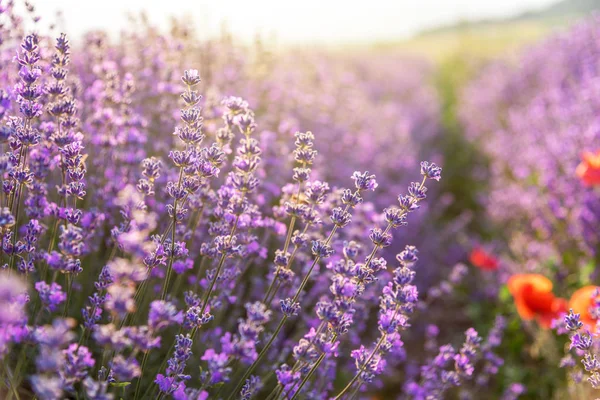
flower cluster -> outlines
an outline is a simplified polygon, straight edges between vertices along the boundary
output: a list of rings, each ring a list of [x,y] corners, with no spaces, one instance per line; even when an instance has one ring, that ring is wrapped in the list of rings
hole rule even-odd
[[[531,46],[520,54],[515,64],[500,60],[489,63],[461,90],[459,116],[469,143],[482,151],[489,164],[478,169],[474,175],[476,180],[486,185],[485,195],[478,197],[486,215],[486,223],[494,229],[494,252],[489,251],[488,244],[475,246],[470,255],[470,262],[496,280],[492,285],[504,287],[498,291],[501,299],[509,302],[527,328],[528,357],[539,358],[534,349],[542,336],[550,341],[539,348],[542,357],[551,357],[552,352],[561,344],[558,338],[537,329],[557,328],[559,334],[577,326],[565,327],[566,317],[573,323],[575,316],[583,326],[572,332],[572,346],[580,356],[594,334],[597,317],[594,305],[600,238],[597,228],[600,215],[600,199],[598,190],[600,165],[598,156],[600,95],[592,88],[597,87],[600,62],[598,55],[598,16],[574,24],[570,29]],[[565,375],[558,371],[543,383],[538,382],[527,389],[535,396],[550,388],[555,391]],[[594,397],[578,384],[583,376],[580,369],[575,368],[570,375],[573,379],[565,385],[568,391],[584,390],[583,397]],[[574,359],[570,356],[562,359],[561,366],[574,366]],[[474,239],[479,243],[491,241],[486,234]],[[595,369],[586,369],[593,379]],[[575,314],[566,314],[571,308]],[[538,324],[529,324],[534,319]]]
[[[202,398],[226,389],[225,395],[249,398],[270,386],[261,377],[265,360],[277,366],[277,395],[298,395],[306,387],[314,390],[310,379],[324,357],[329,372],[342,347],[349,345],[354,324],[359,333],[373,295],[369,288],[386,269],[385,259],[376,254],[392,244],[392,230],[405,225],[408,214],[416,211],[426,196],[425,180],[440,181],[441,169],[435,163],[421,162],[422,181],[412,183],[396,207],[389,207],[379,216],[364,196],[381,185],[370,172],[350,172],[353,189],[339,189],[337,176],[331,173],[332,184],[313,178],[317,156],[315,134],[298,131],[294,136],[292,183],[286,185],[276,164],[282,144],[270,145],[268,131],[261,131],[248,101],[227,95],[221,102],[199,95],[200,76],[198,70],[186,69],[178,82],[174,78],[162,104],[149,105],[152,93],[142,75],[139,79],[119,68],[102,35],[88,36],[83,59],[73,55],[66,35],[59,35],[52,55],[43,49],[45,41],[31,34],[20,44],[17,59],[19,74],[2,78],[19,80],[7,99],[19,109],[7,108],[1,119],[4,141],[2,210],[0,219],[4,268],[32,282],[30,292],[17,277],[7,276],[5,302],[7,310],[2,326],[2,355],[19,352],[7,380],[8,393],[15,397],[26,378],[40,399],[83,396],[96,399],[113,398],[121,390],[135,397]],[[286,367],[283,328],[287,320],[311,320],[311,300],[316,292],[321,299],[315,312],[320,324],[291,347],[296,366]],[[157,126],[168,128],[168,122],[155,115],[162,106],[175,107],[177,91],[183,105],[172,139],[148,140]],[[373,249],[362,262],[357,262],[363,227],[384,219],[386,228],[372,227],[367,235]],[[407,247],[401,259],[408,266],[416,260],[415,248]],[[273,268],[263,271],[260,267],[274,247]],[[401,313],[409,313],[416,300],[409,292]],[[333,273],[316,276],[324,261]],[[240,380],[229,382],[241,369],[247,370]],[[383,302],[381,325],[390,312]],[[279,325],[271,324],[279,304]],[[234,306],[244,301],[243,318]],[[345,243],[341,258],[336,251],[341,242]],[[27,355],[35,355],[35,365],[29,364]],[[81,302],[76,293],[89,293]],[[203,364],[201,374],[190,372]],[[265,163],[264,149],[271,152]],[[213,144],[202,146],[207,137]]]
[[[566,328],[570,334],[570,341],[569,350],[575,350],[582,358],[581,362],[588,376],[587,380],[595,390],[600,388],[600,362],[597,356],[597,344],[594,338],[596,331],[596,327],[591,331],[581,320],[581,315],[575,312],[571,309],[568,314],[564,317],[564,323]],[[595,307],[597,313],[598,306]]]
[[[225,37],[202,42],[180,21],[163,34],[143,18],[117,40],[100,31],[69,40],[65,34],[28,34],[28,21],[39,24],[35,8],[27,3],[25,19],[11,1],[0,4],[0,286],[0,356],[2,363],[0,393],[8,399],[28,398],[145,399],[245,399],[348,398],[384,392],[400,370],[406,371],[402,398],[442,398],[453,390],[463,395],[489,383],[503,363],[497,354],[505,321],[499,317],[484,342],[471,327],[461,348],[436,345],[439,339],[455,344],[474,320],[448,333],[431,314],[447,310],[443,301],[458,294],[467,274],[463,255],[449,251],[456,227],[447,223],[446,207],[461,202],[441,192],[440,106],[427,62],[393,56],[375,63],[331,55],[290,53],[270,56],[261,48],[242,47]],[[546,321],[556,310],[537,300],[553,290],[538,282],[514,285],[514,296],[530,318]],[[585,153],[575,174],[588,189],[595,185],[596,155]],[[477,248],[470,260],[482,270],[501,270],[499,259]],[[586,289],[572,298],[572,309],[585,308]],[[580,311],[585,327],[595,322],[597,314]],[[427,329],[423,354],[410,354],[424,343],[422,330]],[[456,265],[449,274],[440,265]],[[581,215],[591,228],[595,219]],[[516,396],[520,386],[506,392]]]

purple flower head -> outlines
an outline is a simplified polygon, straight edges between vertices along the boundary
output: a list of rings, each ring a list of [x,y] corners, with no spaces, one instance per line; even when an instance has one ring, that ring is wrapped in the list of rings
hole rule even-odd
[[[312,252],[315,257],[318,257],[323,259],[326,258],[330,257],[334,252],[334,251],[330,245],[326,244],[326,242],[320,240],[316,240],[312,242]]]
[[[345,241],[344,243],[343,250],[344,257],[348,259],[354,259],[358,254],[361,248],[360,244],[354,241],[350,241],[350,242]]]
[[[455,366],[457,372],[461,375],[471,376],[474,371],[474,367],[471,363],[471,361],[467,355],[463,354],[458,354],[454,356]]]
[[[600,368],[600,362],[595,354],[586,353],[583,360],[581,361],[583,365],[585,370],[589,372],[593,372],[599,370]]]
[[[430,179],[438,181],[442,178],[441,177],[442,168],[438,167],[435,163],[430,163],[426,161],[422,161],[420,165],[421,167],[421,175],[429,179]]]
[[[53,377],[41,375],[34,375],[31,379],[32,386],[35,393],[42,399],[58,399],[63,397],[63,383],[61,378],[57,377]]]
[[[268,310],[266,305],[261,302],[256,302],[252,303],[246,303],[245,307],[247,311],[248,319],[250,321],[257,324],[263,324],[267,323],[270,319],[272,311]]]
[[[64,378],[63,379],[71,385],[76,382],[79,382],[87,376],[88,372],[87,370],[91,368],[95,365],[95,361],[87,347],[78,345],[74,343],[69,346],[63,353],[65,356]]]
[[[396,258],[399,263],[405,267],[410,268],[418,261],[418,251],[415,246],[407,245],[404,250],[400,253],[396,255]]]
[[[0,325],[4,326],[20,322],[24,316],[23,304],[19,301],[19,297],[25,293],[26,293],[26,284],[17,276],[8,274],[7,272],[1,271],[0,274]]]
[[[412,304],[416,303],[418,299],[418,291],[416,286],[412,285],[407,285],[403,287],[402,288],[398,296],[398,299],[401,303]]]
[[[328,183],[317,180],[311,182],[307,182],[306,186],[305,193],[310,202],[314,204],[321,204],[325,201],[325,197],[327,193],[328,193],[330,189]]]
[[[112,361],[111,367],[111,371],[115,379],[120,382],[129,382],[141,375],[141,370],[137,360],[133,357],[126,358],[122,355],[116,355]]]
[[[378,228],[372,228],[370,231],[369,237],[373,243],[377,246],[382,247],[388,247],[392,242],[392,235],[389,233],[382,230]]]
[[[183,75],[181,79],[182,79],[183,83],[189,86],[193,86],[197,85],[200,81],[199,73],[198,70],[194,69],[188,69],[190,70],[185,70]]]
[[[14,225],[15,224],[15,220],[9,209],[7,207],[3,207],[0,211],[0,227],[10,227]]]
[[[358,191],[365,191],[369,190],[374,191],[378,186],[375,175],[369,175],[369,171],[361,172],[355,171],[351,177],[355,182],[355,186]]]
[[[166,301],[156,300],[150,304],[150,309],[148,317],[148,325],[151,330],[155,331],[159,331],[173,325],[183,323],[183,314],[177,310],[174,304]]]
[[[250,400],[253,394],[259,390],[261,386],[261,382],[259,377],[252,375],[246,381],[241,389],[240,396],[242,400]]]
[[[202,311],[201,306],[191,306],[185,314],[183,324],[184,328],[188,329],[199,328],[204,325],[210,322],[214,317],[208,311],[201,315]]]
[[[293,302],[292,298],[287,298],[283,300],[280,300],[280,303],[281,309],[284,315],[288,317],[292,316],[297,315],[300,308],[300,304],[297,302]]]
[[[351,214],[349,212],[345,211],[340,207],[339,207],[332,209],[331,219],[332,223],[338,227],[341,228],[345,226],[349,223],[351,222],[352,218]]]
[[[580,314],[574,313],[572,309],[570,309],[568,314],[564,316],[564,321],[567,329],[571,331],[575,332],[582,328],[583,324],[580,320]]]
[[[569,348],[570,349],[576,348],[577,350],[586,351],[590,349],[593,345],[593,341],[592,336],[588,333],[579,332],[571,336],[571,342]]]
[[[281,369],[276,370],[276,375],[279,383],[285,387],[292,385],[300,376],[300,372],[293,372],[291,368],[288,365],[284,364],[279,368]]]
[[[210,383],[215,384],[221,382],[225,382],[229,380],[228,376],[232,369],[228,366],[229,358],[228,354],[224,353],[225,352],[219,353],[215,352],[214,349],[207,349],[204,354],[200,360],[207,361],[210,374],[211,378]]]
[[[501,400],[516,400],[518,397],[526,392],[526,390],[525,386],[519,383],[512,383],[506,390],[502,396]]]
[[[37,290],[41,300],[45,307],[49,309],[51,312],[55,311],[61,303],[65,301],[67,297],[65,292],[63,292],[61,286],[54,282],[50,285],[43,281],[40,281],[35,284],[35,289]]]
[[[138,282],[143,280],[147,277],[147,272],[145,268],[141,265],[133,261],[128,260],[121,258],[117,258],[107,265],[108,271],[110,275],[114,281],[129,281]]]
[[[594,389],[599,389],[600,387],[600,372],[599,374],[596,370],[595,372],[591,374],[588,378],[588,381]]]
[[[408,191],[410,196],[417,201],[419,201],[425,199],[426,197],[427,188],[423,186],[422,185],[421,183],[413,182],[409,185]]]
[[[342,194],[342,200],[343,204],[348,205],[351,207],[355,207],[356,205],[360,204],[364,201],[363,200],[359,192],[357,191],[353,192],[349,189],[345,189]]]
[[[191,357],[192,352],[191,348],[192,344],[192,338],[188,335],[177,335],[176,338],[175,350],[172,357],[167,362],[168,366],[166,370],[166,375],[158,374],[155,381],[158,385],[160,391],[166,394],[170,394],[176,391],[185,381],[190,379],[190,376],[183,373],[188,359]]]
[[[407,216],[406,211],[398,208],[393,207],[389,207],[384,210],[384,215],[385,219],[388,223],[390,225],[394,228],[407,225],[407,220],[406,222]]]

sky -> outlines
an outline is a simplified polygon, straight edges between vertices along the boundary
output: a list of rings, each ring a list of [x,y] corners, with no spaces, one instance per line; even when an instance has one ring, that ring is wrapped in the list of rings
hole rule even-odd
[[[169,16],[187,16],[196,26],[197,31],[206,36],[218,35],[224,22],[229,32],[242,39],[252,39],[256,33],[272,37],[283,43],[314,43],[335,44],[395,40],[409,37],[421,30],[462,20],[513,15],[528,10],[539,8],[552,3],[557,0],[506,0],[498,1],[476,0],[279,0],[75,0],[33,0],[41,16],[50,16],[60,9],[64,13],[65,29],[68,34],[78,36],[91,29],[99,28],[115,33],[128,26],[127,13],[145,10],[151,21],[161,29],[167,29]]]

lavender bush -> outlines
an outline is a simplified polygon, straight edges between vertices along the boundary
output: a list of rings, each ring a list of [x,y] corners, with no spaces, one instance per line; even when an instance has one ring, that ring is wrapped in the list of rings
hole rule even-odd
[[[598,144],[598,19],[591,19],[530,48],[516,59],[494,61],[471,77],[462,91],[448,82],[445,67],[391,51],[357,51],[352,54],[315,50],[280,50],[259,39],[247,46],[227,34],[206,41],[184,20],[174,20],[170,32],[161,32],[142,15],[131,17],[130,27],[115,38],[99,30],[71,39],[37,15],[34,5],[0,1],[0,328],[0,399],[336,399],[445,399],[590,398],[600,383],[597,280],[600,155]]]
[[[441,167],[422,158],[441,159],[429,146],[439,133],[436,99],[421,62],[404,61],[411,72],[394,74],[398,57],[376,63],[311,54],[302,73],[290,75],[289,62],[300,62],[301,54],[270,57],[259,45],[251,50],[240,48],[225,37],[216,42],[194,42],[192,33],[179,28],[167,35],[152,34],[152,27],[141,25],[112,44],[103,32],[91,32],[75,50],[63,33],[53,38],[34,33],[40,20],[30,4],[23,16],[11,2],[1,5],[0,127],[2,188],[0,218],[2,253],[0,349],[3,364],[1,395],[7,399],[118,398],[147,399],[354,398],[381,390],[387,377],[398,373],[415,310],[422,308],[414,278],[441,275],[416,265],[420,254],[407,240],[433,249],[450,236],[429,237],[434,228],[407,231],[404,225],[420,226],[427,213],[425,198],[444,204],[434,184],[441,179]],[[445,359],[411,377],[415,387],[435,374],[438,383],[402,393],[398,397],[437,398],[472,379],[482,349],[477,331],[469,329],[460,351],[442,345]],[[308,68],[309,61],[318,62],[318,68]],[[387,267],[394,254],[397,265]]]
[[[593,227],[598,217],[597,181],[587,179],[578,164],[587,164],[585,153],[595,154],[598,149],[598,97],[595,93],[599,68],[596,19],[591,19],[524,52],[516,63],[500,62],[488,66],[464,91],[461,113],[467,135],[474,141],[479,142],[491,161],[488,180],[491,184],[489,196],[484,200],[491,218],[500,225],[508,239],[509,251],[517,263],[525,264],[525,270],[534,270],[546,263],[551,263],[564,276],[592,260],[597,261],[598,236]]]
[[[600,215],[598,188],[599,113],[597,88],[600,71],[598,41],[598,18],[593,17],[530,48],[511,61],[503,60],[492,63],[485,68],[467,86],[461,96],[460,116],[467,138],[484,152],[489,161],[489,169],[479,167],[475,174],[490,188],[480,199],[497,234],[489,247],[494,249],[498,262],[496,274],[496,287],[508,282],[508,289],[501,290],[500,297],[504,304],[496,305],[501,308],[512,307],[525,322],[525,334],[515,328],[506,339],[508,343],[521,341],[524,347],[514,347],[515,355],[521,361],[525,352],[532,375],[525,369],[511,368],[520,380],[537,380],[528,389],[539,397],[576,398],[593,398],[590,387],[579,383],[584,377],[581,365],[562,351],[565,333],[573,332],[571,345],[581,356],[589,350],[596,331],[597,313],[592,294],[598,281],[599,237],[597,227]],[[590,353],[584,356],[583,368],[595,386],[597,368]],[[575,321],[577,314],[585,315],[585,328],[581,328]],[[548,380],[533,378],[539,374],[532,371],[549,371]],[[548,328],[557,328],[558,336],[547,332]],[[556,364],[564,367],[568,373],[555,369]],[[576,314],[567,314],[570,307]]]

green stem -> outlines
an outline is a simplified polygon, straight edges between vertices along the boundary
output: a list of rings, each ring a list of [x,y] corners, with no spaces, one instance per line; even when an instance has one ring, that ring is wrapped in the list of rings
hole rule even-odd
[[[280,271],[280,267],[278,267],[275,273],[272,281],[263,300],[263,304],[269,304],[273,300],[277,293],[281,285],[281,281],[278,281],[276,285],[274,285],[277,280],[278,275]],[[291,268],[291,266],[299,249],[296,245],[286,265],[286,268]],[[302,234],[306,233],[311,224],[307,224],[303,229]],[[312,211],[314,205],[310,207]]]
[[[248,369],[241,380],[240,379],[236,387],[227,400],[231,400],[235,394],[240,390],[246,380],[253,371],[264,356],[280,331],[285,322],[290,317],[284,315],[276,329],[276,330],[257,358]],[[292,303],[296,303],[299,297],[307,283],[313,270],[320,260],[320,256],[316,256],[312,264],[296,292],[295,296],[293,298]],[[329,245],[338,227],[334,226],[331,231],[325,242],[325,245]],[[347,211],[350,206],[347,204],[344,211]]]
[[[142,382],[144,368],[149,356],[149,351],[145,351],[140,368],[140,375],[136,384],[136,388],[134,394],[134,400],[137,400],[138,398],[139,393],[141,385],[141,380]]]
[[[380,338],[375,347],[365,362],[362,364],[357,372],[350,382],[344,388],[333,400],[337,400],[341,399],[344,394],[349,390],[356,381],[360,379],[360,375],[364,370],[365,366],[368,365],[387,337],[387,334],[383,334]]]
[[[288,250],[292,235],[294,227],[296,220],[296,216],[293,216],[290,221],[288,228],[288,230],[285,243],[284,246],[284,250],[283,248],[284,254]]]
[[[66,317],[68,313],[70,302],[72,295],[72,291],[73,277],[71,273],[68,273],[66,277],[67,283],[67,298],[65,304],[65,306],[63,312],[63,317]]]
[[[215,274],[212,279],[208,289],[206,292],[202,302],[201,312],[200,315],[203,315],[210,299],[214,287],[224,265],[225,260],[227,255],[224,251],[219,261]],[[237,215],[229,235],[229,244],[234,237],[239,221],[240,215]],[[247,193],[243,192],[242,201],[243,201],[246,194]]]
[[[21,193],[23,189],[23,184],[20,184],[18,190],[16,194],[16,204],[15,221],[12,240],[12,251],[10,257],[10,264],[9,271],[12,271],[15,261],[15,254],[14,250],[16,245],[18,233],[18,223],[21,209],[20,204]]]
[[[350,395],[349,400],[353,400],[357,395],[362,385],[360,382],[355,388],[351,394]]]
[[[270,339],[263,348],[254,362],[250,366],[239,381],[234,390],[230,394],[227,400],[232,400],[235,396],[241,389],[245,382],[255,369],[267,353],[268,350],[278,335],[286,321],[289,317],[284,315]]]
[[[304,386],[312,376],[321,363],[325,357],[325,353],[322,353],[318,359],[315,364],[311,369],[308,374],[306,374],[297,390],[294,394],[291,400],[294,400],[298,395],[301,391]],[[289,391],[284,395],[286,396],[283,397],[287,398],[289,394]],[[292,390],[294,389],[293,388],[289,390]]]
[[[8,400],[12,399],[13,395],[15,396],[17,400],[20,400],[20,398],[15,385],[14,377],[12,373],[8,364],[8,360],[5,359],[4,362],[5,372],[6,370],[8,381],[8,385],[10,386],[11,392],[9,395]]]
[[[171,224],[172,225],[171,246],[171,251],[167,268],[165,281],[164,282],[161,295],[161,300],[165,300],[169,284],[170,279],[172,272],[172,267],[174,260],[175,239],[176,235],[177,213],[178,200],[174,198],[173,207],[173,216]],[[183,178],[184,168],[180,167],[178,182],[177,186],[178,190],[180,189],[182,184]]]
[[[288,250],[296,220],[295,214],[291,219],[287,229],[286,239],[284,244],[283,253],[286,254]],[[263,302],[264,304],[268,300],[272,290],[277,280],[278,275],[281,268],[278,266],[266,293]],[[297,205],[300,196],[301,186],[301,182],[299,182],[297,186],[296,195],[294,199],[294,204]],[[287,263],[286,268],[289,268],[291,261],[291,256],[290,261]],[[305,167],[305,163],[301,163],[301,167]]]

